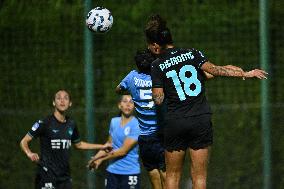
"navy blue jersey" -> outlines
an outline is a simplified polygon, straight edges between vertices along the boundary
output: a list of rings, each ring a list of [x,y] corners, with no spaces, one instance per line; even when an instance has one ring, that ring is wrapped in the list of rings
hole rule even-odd
[[[47,172],[59,179],[63,180],[69,178],[70,176],[69,160],[71,143],[76,143],[80,142],[79,133],[77,129],[76,124],[71,118],[66,117],[66,122],[62,123],[57,120],[54,115],[51,115],[46,118],[42,120],[37,121],[32,127],[28,134],[32,137],[40,139],[40,158],[39,165],[45,168]]]
[[[205,96],[205,89],[204,82],[206,78],[205,75],[201,69],[201,66],[207,61],[208,61],[200,51],[193,49],[170,48],[165,51],[159,58],[152,63],[151,70],[151,76],[153,84],[153,88],[163,88],[167,102],[167,117],[172,118],[192,116],[204,114],[211,113],[209,105]]]
[[[123,90],[127,90],[131,95],[134,103],[135,105],[135,109],[137,114],[137,118],[139,122],[140,132],[141,135],[150,135],[154,133],[158,130],[157,120],[156,107],[154,104],[152,97],[152,83],[151,76],[147,74],[137,72],[136,70],[133,70],[121,81],[120,86]]]

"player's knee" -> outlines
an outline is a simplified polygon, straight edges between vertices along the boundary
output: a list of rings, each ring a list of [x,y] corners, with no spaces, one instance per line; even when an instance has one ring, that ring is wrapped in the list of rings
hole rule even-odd
[[[196,188],[205,188],[206,186],[206,177],[198,176],[200,177],[193,178],[193,184],[195,187]]]
[[[155,170],[149,171],[149,175],[151,179],[151,180],[155,181],[156,180],[160,180],[160,175],[158,170],[157,169],[153,169]]]

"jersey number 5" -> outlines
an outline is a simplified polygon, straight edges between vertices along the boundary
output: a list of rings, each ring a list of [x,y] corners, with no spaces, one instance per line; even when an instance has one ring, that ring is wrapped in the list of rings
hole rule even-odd
[[[168,71],[166,74],[167,78],[172,78],[174,85],[180,100],[181,101],[185,100],[186,98],[185,94],[189,96],[197,96],[201,91],[201,82],[198,80],[197,75],[197,71],[194,66],[188,65],[184,65],[180,70],[178,76],[177,73],[175,70]],[[195,89],[192,90],[190,87],[191,83],[195,85]],[[191,74],[191,76],[190,77],[186,77],[186,72],[190,72]],[[183,88],[181,83],[181,82],[183,83]]]
[[[150,89],[140,89],[140,99],[144,100],[148,100],[149,102],[147,104],[140,106],[144,108],[149,108],[149,109],[153,108],[154,104],[154,101],[152,99],[152,90]]]

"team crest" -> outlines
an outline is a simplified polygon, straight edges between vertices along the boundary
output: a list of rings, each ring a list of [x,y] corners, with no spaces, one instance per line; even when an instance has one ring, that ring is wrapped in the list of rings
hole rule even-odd
[[[130,133],[130,127],[126,127],[124,130],[124,134],[127,135]]]
[[[73,129],[71,128],[68,129],[68,134],[71,136],[73,133]]]

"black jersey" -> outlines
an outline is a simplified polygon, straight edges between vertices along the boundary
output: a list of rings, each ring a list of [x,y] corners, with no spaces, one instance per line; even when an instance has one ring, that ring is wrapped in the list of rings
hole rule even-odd
[[[41,150],[39,165],[42,168],[50,175],[54,176],[56,179],[61,180],[69,179],[70,177],[69,159],[71,143],[76,143],[80,142],[79,133],[77,129],[76,124],[71,118],[66,117],[66,122],[62,123],[57,120],[54,115],[51,115],[46,118],[42,120],[37,121],[32,127],[28,134],[32,137],[40,137],[40,152]]]
[[[167,52],[163,54],[156,60],[152,64],[151,70],[152,86],[154,88],[163,88],[167,102],[168,110],[167,117],[172,118],[192,116],[204,114],[211,113],[209,105],[205,96],[205,89],[204,82],[206,78],[204,72],[200,68],[207,60],[201,52],[194,49],[190,49],[172,48],[166,50]]]

